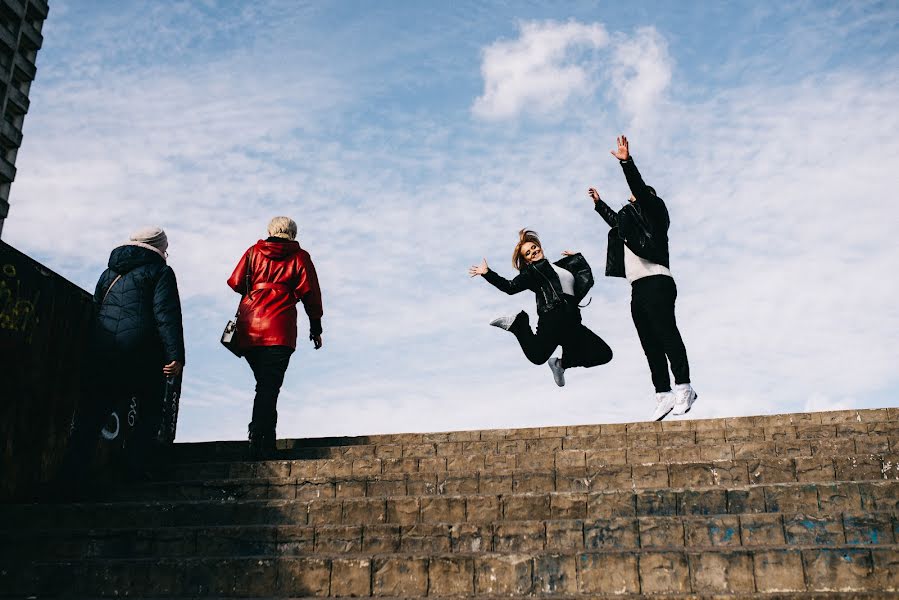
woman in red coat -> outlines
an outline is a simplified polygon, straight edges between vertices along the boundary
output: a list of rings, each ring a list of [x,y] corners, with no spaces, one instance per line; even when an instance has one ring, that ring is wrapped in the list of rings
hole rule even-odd
[[[321,318],[323,313],[320,287],[310,255],[295,240],[298,225],[289,217],[274,217],[268,225],[269,238],[259,241],[245,252],[228,281],[228,285],[235,291],[243,295],[238,312],[237,329],[238,343],[254,374],[256,381],[256,393],[249,433],[251,453],[256,457],[270,456],[275,450],[275,431],[277,419],[276,403],[290,358],[296,347],[297,333],[297,303],[302,301],[310,322],[310,338],[316,350],[322,347],[322,333]]]

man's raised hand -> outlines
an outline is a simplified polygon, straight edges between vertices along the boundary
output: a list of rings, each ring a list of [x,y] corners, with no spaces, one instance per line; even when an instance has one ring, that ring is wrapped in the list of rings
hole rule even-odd
[[[627,138],[623,134],[617,138],[617,150],[611,151],[611,154],[617,158],[622,161],[629,159],[629,147]]]
[[[592,187],[588,189],[588,194],[593,201],[595,203],[596,203],[600,200],[600,196],[598,190]]]

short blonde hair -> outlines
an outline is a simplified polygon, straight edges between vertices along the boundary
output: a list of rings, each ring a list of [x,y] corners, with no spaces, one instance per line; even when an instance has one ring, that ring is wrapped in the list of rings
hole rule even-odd
[[[519,240],[514,249],[512,260],[514,268],[519,271],[527,265],[527,262],[521,253],[522,246],[526,243],[531,242],[542,248],[537,232],[524,228],[519,231]]]
[[[297,232],[297,223],[288,217],[282,216],[277,216],[272,218],[268,225],[268,234],[272,237],[278,237],[293,240],[296,238]]]

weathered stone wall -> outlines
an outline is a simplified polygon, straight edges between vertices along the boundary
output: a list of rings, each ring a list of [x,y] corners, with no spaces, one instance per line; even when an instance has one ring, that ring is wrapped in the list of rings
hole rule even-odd
[[[56,466],[65,446],[82,379],[85,375],[85,341],[92,311],[92,298],[88,293],[0,240],[0,394],[0,501],[27,496],[36,483],[49,477]]]

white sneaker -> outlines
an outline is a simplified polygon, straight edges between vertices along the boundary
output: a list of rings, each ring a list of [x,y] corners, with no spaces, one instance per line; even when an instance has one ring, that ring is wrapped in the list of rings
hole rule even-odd
[[[689,383],[685,384],[679,384],[675,386],[674,393],[676,400],[672,412],[673,415],[683,415],[690,411],[692,405],[698,397],[698,395],[693,389]]]
[[[511,327],[515,321],[522,313],[521,312],[515,315],[500,317],[495,319],[490,322],[490,325],[500,328],[504,330],[509,331]]]
[[[669,390],[669,392],[657,393],[655,394],[657,405],[652,417],[652,421],[660,421],[666,417],[672,410],[674,406],[676,398],[675,394]]]
[[[562,387],[565,385],[564,371],[566,370],[562,367],[560,358],[550,358],[547,363],[552,372],[553,378],[557,386]]]

